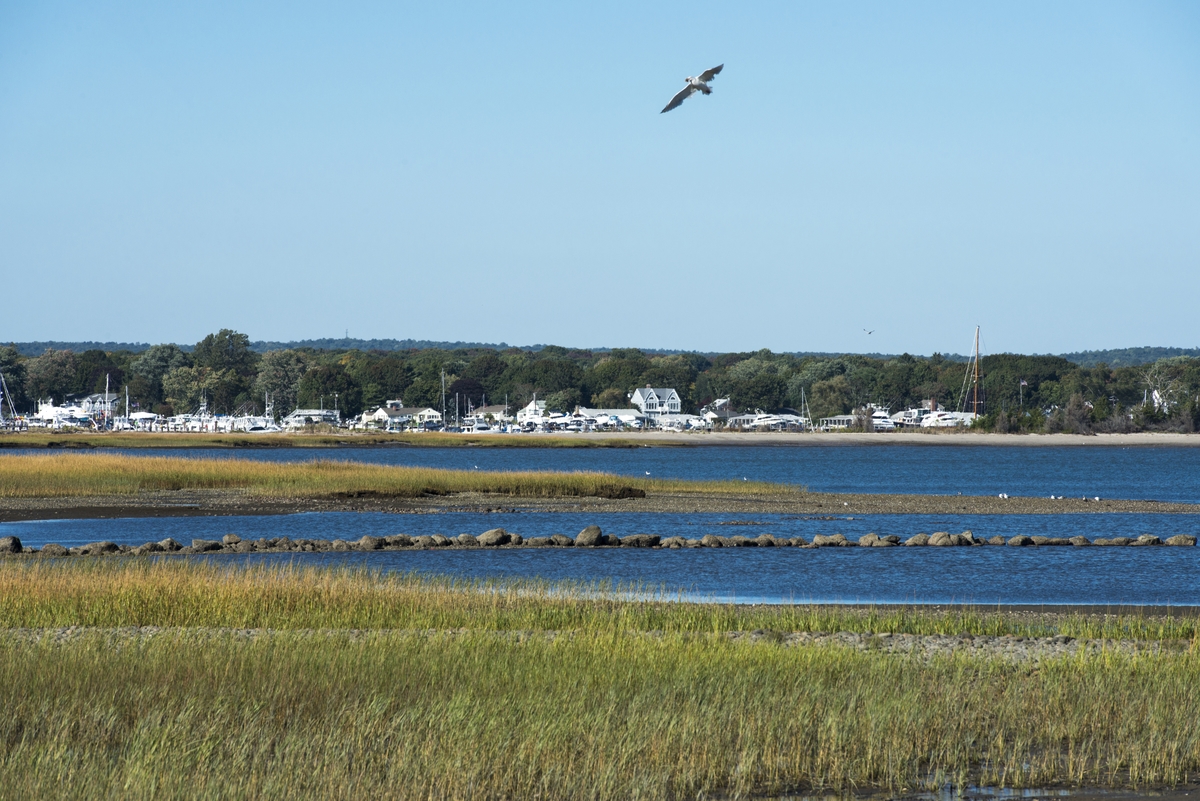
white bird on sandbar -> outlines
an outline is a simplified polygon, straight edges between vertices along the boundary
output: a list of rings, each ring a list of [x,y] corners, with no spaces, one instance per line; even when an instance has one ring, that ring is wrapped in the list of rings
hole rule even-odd
[[[713,90],[707,85],[724,69],[722,64],[704,71],[698,76],[685,78],[686,85],[669,102],[660,113],[665,113],[681,105],[685,99],[698,91],[706,95],[711,94]]]

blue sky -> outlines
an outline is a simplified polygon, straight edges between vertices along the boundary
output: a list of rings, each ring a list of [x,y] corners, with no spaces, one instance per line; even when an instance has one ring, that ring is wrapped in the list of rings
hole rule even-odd
[[[966,352],[979,324],[986,351],[1049,352],[1141,345],[1200,346],[1200,3],[1077,3],[599,4],[61,3],[0,3],[0,271],[5,289],[0,338],[194,342],[222,326],[271,340],[342,336],[721,350]],[[686,76],[725,62],[712,94],[658,114]]]

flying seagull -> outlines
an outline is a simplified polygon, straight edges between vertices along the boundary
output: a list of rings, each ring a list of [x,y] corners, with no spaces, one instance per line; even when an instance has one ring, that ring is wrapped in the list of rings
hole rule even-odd
[[[723,70],[723,63],[713,68],[706,70],[696,77],[687,76],[685,87],[678,92],[663,109],[660,113],[665,113],[681,105],[684,100],[697,91],[707,95],[712,93],[712,89],[707,85]]]
[[[873,330],[868,330],[864,328],[863,331],[868,335],[869,335],[873,334]]]

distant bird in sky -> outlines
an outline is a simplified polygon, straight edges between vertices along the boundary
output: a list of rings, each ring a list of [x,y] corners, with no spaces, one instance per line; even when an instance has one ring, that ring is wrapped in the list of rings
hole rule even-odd
[[[681,105],[685,99],[698,91],[706,95],[711,94],[713,90],[707,85],[723,70],[723,64],[707,70],[695,77],[690,76],[685,79],[686,84],[684,88],[677,93],[663,109],[660,113],[665,113]]]
[[[873,334],[873,330],[868,330],[864,328],[865,329],[861,329],[868,335],[869,335]]]

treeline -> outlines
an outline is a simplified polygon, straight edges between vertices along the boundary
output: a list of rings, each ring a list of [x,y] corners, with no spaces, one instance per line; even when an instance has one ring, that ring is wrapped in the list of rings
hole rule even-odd
[[[848,413],[869,403],[900,410],[933,399],[943,408],[957,409],[975,398],[966,363],[942,357],[797,356],[764,351],[716,355],[647,353],[633,348],[596,352],[549,346],[534,349],[477,347],[392,350],[282,348],[256,353],[247,335],[226,329],[202,339],[188,352],[173,344],[151,346],[141,352],[51,349],[31,358],[11,346],[0,348],[0,367],[18,411],[32,411],[39,399],[60,402],[109,389],[142,409],[167,415],[194,411],[204,399],[215,413],[261,413],[268,393],[280,415],[294,408],[338,407],[347,416],[399,399],[407,405],[441,408],[444,382],[448,409],[503,403],[518,409],[536,395],[552,410],[570,411],[579,405],[602,408],[628,407],[628,394],[638,386],[673,387],[679,392],[685,411],[696,411],[717,398],[729,398],[735,411],[801,409],[805,401],[814,418]],[[1180,356],[1137,367],[1081,366],[1061,357],[1002,354],[982,358],[980,394],[985,414],[977,425],[1001,431],[1194,430],[1200,423],[1200,359]]]

